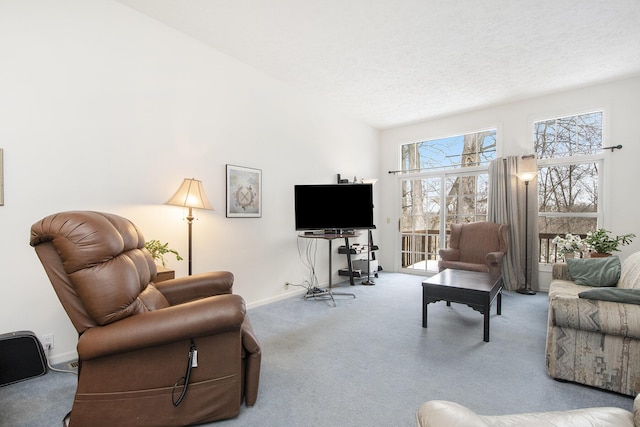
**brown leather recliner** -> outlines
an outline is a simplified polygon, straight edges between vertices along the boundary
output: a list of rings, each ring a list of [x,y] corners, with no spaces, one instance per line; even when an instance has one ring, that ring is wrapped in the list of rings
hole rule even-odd
[[[484,272],[496,277],[502,274],[503,259],[508,249],[508,235],[509,225],[490,222],[474,222],[461,224],[452,224],[448,248],[439,250],[441,260],[437,263],[440,271],[448,268],[455,269]]]
[[[233,276],[230,272],[211,272],[154,283],[156,266],[150,254],[144,247],[144,237],[138,228],[128,220],[113,214],[83,211],[57,213],[32,225],[30,244],[34,247],[57,294],[79,335],[77,350],[79,358],[78,384],[69,425],[90,426],[176,426],[208,422],[238,416],[243,397],[247,406],[253,406],[257,398],[261,358],[260,346],[252,330],[242,297],[232,294]],[[197,365],[186,375],[192,345],[197,352]],[[181,403],[175,405],[184,389],[184,377],[189,377],[187,390]]]

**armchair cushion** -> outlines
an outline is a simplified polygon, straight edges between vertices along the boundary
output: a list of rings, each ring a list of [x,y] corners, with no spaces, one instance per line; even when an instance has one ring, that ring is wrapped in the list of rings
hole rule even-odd
[[[615,286],[620,278],[621,270],[620,260],[616,255],[611,257],[597,258],[573,259],[567,259],[567,263],[570,274],[577,285],[582,285],[598,287],[604,287]]]

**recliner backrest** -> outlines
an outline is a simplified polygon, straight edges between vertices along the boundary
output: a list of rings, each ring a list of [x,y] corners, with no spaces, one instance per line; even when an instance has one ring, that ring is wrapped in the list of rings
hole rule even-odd
[[[144,237],[138,228],[127,219],[113,214],[87,211],[72,211],[51,215],[32,225],[30,245],[34,246],[63,305],[79,333],[95,325],[105,325],[142,312],[169,306],[167,300],[151,283],[157,272],[153,259],[144,246]]]

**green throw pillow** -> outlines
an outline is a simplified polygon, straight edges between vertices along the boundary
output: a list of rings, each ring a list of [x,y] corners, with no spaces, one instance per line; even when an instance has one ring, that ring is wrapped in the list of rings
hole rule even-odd
[[[615,286],[620,278],[621,270],[620,259],[616,256],[609,256],[611,257],[599,258],[571,259],[567,259],[569,273],[576,284],[589,286],[602,287]]]
[[[592,289],[585,291],[579,293],[579,297],[588,299],[608,301],[633,304],[640,304],[640,289],[609,288],[598,288],[596,289]]]

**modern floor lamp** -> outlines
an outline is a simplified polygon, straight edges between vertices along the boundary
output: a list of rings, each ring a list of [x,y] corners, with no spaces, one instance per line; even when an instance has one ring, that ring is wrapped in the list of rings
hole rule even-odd
[[[188,214],[186,218],[188,222],[188,275],[192,275],[192,222],[194,218],[192,208],[213,210],[208,200],[203,188],[202,181],[194,179],[189,179],[185,178],[182,184],[176,192],[165,204],[184,207],[188,207]]]
[[[529,263],[528,252],[529,247],[528,242],[529,229],[528,224],[529,209],[528,206],[529,198],[528,194],[529,190],[529,182],[535,178],[537,174],[537,168],[534,155],[528,155],[526,156],[522,156],[522,160],[520,166],[520,171],[515,175],[525,183],[525,269],[524,273],[525,277],[525,281],[524,286],[519,288],[517,292],[522,294],[531,295],[535,295],[536,291],[532,290],[530,284],[528,268]]]

